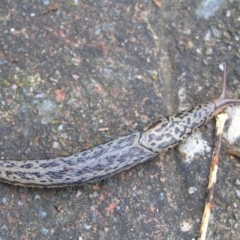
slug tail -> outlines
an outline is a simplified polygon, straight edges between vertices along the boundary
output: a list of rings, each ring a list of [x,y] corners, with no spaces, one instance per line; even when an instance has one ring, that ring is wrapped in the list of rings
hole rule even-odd
[[[222,88],[220,94],[210,102],[213,102],[215,105],[215,110],[214,115],[215,115],[223,111],[223,109],[230,105],[235,104],[240,104],[240,99],[230,99],[226,98],[226,88],[227,71],[227,67],[225,62],[224,67],[222,82]]]

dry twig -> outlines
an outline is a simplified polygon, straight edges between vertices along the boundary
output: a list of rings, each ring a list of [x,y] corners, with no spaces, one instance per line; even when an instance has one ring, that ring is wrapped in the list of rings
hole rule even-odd
[[[217,140],[216,138],[215,148],[213,152],[209,178],[208,190],[208,194],[206,199],[204,211],[203,213],[201,226],[200,231],[200,235],[198,239],[199,240],[205,240],[210,216],[211,210],[213,206],[213,196],[214,186],[216,182],[217,178],[217,174],[219,158],[220,154],[222,138],[223,134],[224,125],[228,118],[228,116],[226,113],[222,113],[216,116],[216,134]]]

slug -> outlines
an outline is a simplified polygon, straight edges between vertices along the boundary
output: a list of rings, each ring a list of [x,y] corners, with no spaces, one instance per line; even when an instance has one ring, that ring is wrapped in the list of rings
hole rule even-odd
[[[226,64],[224,68],[221,93],[215,98],[202,104],[196,106],[189,110],[178,113],[174,115],[162,118],[152,123],[141,131],[137,131],[125,136],[120,137],[116,139],[88,150],[65,157],[60,157],[47,160],[26,160],[22,161],[10,160],[0,160],[0,181],[15,185],[34,187],[49,188],[64,187],[83,184],[95,181],[98,181],[144,162],[157,156],[162,151],[174,147],[185,139],[196,129],[200,127],[210,119],[231,104],[240,104],[240,99],[226,99]]]

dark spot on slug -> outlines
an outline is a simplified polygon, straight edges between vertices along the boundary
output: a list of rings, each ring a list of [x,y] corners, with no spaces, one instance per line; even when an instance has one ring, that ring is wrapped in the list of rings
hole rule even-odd
[[[174,132],[177,136],[180,132],[180,129],[177,127],[175,127]]]
[[[65,171],[60,171],[56,172],[50,171],[45,174],[49,176],[53,179],[62,179],[63,175],[67,174],[66,173]]]
[[[20,166],[20,168],[24,168],[27,169],[32,168],[33,164],[29,163],[28,164],[24,164]]]
[[[172,134],[171,133],[167,133],[166,135],[165,133],[165,137],[170,138],[172,138]]]
[[[169,123],[165,123],[160,126],[162,127],[159,127],[159,128],[155,130],[155,132],[159,132],[163,130],[162,129],[166,127],[168,124]]]
[[[148,137],[149,139],[147,140],[152,141],[155,135],[156,134],[149,134]]]
[[[7,168],[11,168],[15,167],[15,164],[13,163],[7,162],[6,166]]]
[[[30,180],[30,178],[28,176],[27,177],[25,172],[14,172],[14,174],[22,178],[23,179]]]
[[[38,172],[34,172],[30,173],[27,173],[33,175],[39,178],[43,177],[41,176],[43,175]]]
[[[46,162],[39,165],[39,167],[46,168],[56,167],[59,166],[59,163],[54,161],[51,162],[51,161],[47,162]]]
[[[6,173],[6,177],[7,176],[13,175],[13,172],[9,171],[4,172]]]
[[[160,150],[168,147],[169,146],[173,147],[177,142],[177,140],[173,138],[171,138],[171,140],[163,142],[156,147]]]
[[[193,117],[196,118],[197,118],[197,112],[198,111],[194,112]]]

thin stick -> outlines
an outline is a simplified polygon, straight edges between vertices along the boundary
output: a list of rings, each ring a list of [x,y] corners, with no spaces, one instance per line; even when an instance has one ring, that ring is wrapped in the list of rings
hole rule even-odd
[[[208,189],[208,194],[206,199],[205,206],[202,218],[201,226],[200,231],[200,235],[198,239],[199,240],[205,240],[210,216],[211,210],[213,206],[213,197],[214,187],[217,179],[217,175],[218,165],[221,147],[224,125],[228,118],[228,116],[226,113],[222,113],[216,116],[216,139],[215,146],[212,157],[212,161],[210,170],[209,181],[207,191]]]

